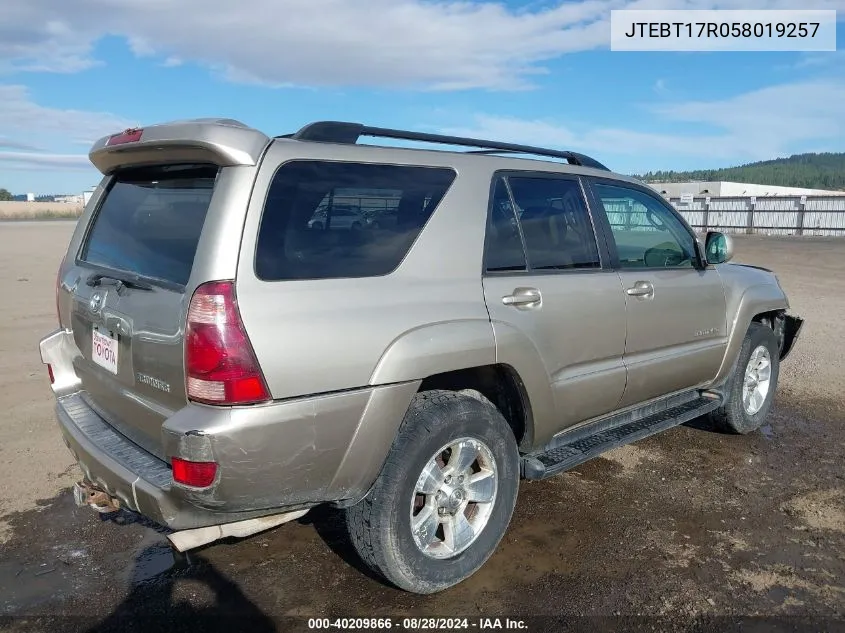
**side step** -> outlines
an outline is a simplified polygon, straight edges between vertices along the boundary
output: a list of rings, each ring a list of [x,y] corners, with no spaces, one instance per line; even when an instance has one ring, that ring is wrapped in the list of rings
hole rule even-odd
[[[628,414],[627,419],[609,429],[607,423],[602,424],[590,434],[579,433],[571,437],[561,436],[555,444],[544,452],[524,456],[522,460],[523,475],[526,479],[537,480],[552,476],[575,467],[609,450],[635,442],[673,427],[681,425],[718,408],[722,404],[721,399],[698,396],[683,403],[674,405],[638,418]]]

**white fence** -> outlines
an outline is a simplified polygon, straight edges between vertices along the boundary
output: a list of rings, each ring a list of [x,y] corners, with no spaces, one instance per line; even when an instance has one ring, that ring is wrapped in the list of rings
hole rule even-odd
[[[691,202],[687,199],[670,198],[670,202],[694,228],[701,231],[716,230],[729,233],[788,235],[845,236],[845,195],[839,196],[751,197],[694,197]]]

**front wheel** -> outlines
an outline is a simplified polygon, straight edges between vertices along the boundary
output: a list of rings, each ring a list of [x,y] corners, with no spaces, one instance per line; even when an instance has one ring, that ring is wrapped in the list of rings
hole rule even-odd
[[[759,428],[765,422],[773,402],[779,375],[779,346],[775,335],[771,328],[756,322],[751,324],[743,342],[736,365],[726,385],[726,403],[710,415],[713,420],[721,429],[734,433],[746,434]]]
[[[452,392],[433,391],[417,394],[405,417],[380,475],[367,498],[345,511],[351,540],[363,561],[395,586],[415,593],[428,594],[443,590],[464,580],[477,571],[493,553],[507,529],[516,503],[519,479],[519,456],[513,433],[500,412],[487,399]]]

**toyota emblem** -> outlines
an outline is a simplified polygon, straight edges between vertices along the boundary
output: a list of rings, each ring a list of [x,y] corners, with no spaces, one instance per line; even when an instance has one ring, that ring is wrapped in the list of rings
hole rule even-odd
[[[105,302],[106,292],[102,293],[98,291],[93,294],[90,299],[90,308],[93,313],[98,313],[102,308]]]

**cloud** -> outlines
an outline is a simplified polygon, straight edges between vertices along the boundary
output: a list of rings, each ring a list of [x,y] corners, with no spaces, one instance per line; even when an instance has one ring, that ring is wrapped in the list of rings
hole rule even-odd
[[[94,140],[107,134],[132,126],[133,122],[113,114],[47,107],[33,102],[25,86],[0,84],[0,165],[3,169],[26,170],[45,170],[92,169],[86,153],[56,153],[54,148],[78,146],[83,139],[89,139],[86,143],[89,147]],[[41,148],[52,148],[53,152],[47,153]]]
[[[817,69],[821,70],[834,69],[840,70],[845,64],[845,49],[841,49],[836,51],[807,53],[802,54],[796,62],[790,65],[779,66],[784,69]]]
[[[47,107],[36,103],[30,98],[27,88],[19,85],[0,85],[0,145],[12,149],[38,150],[42,147],[85,143],[90,146],[95,140],[107,134],[133,126],[135,122],[109,113],[85,111]]]
[[[568,149],[595,154],[599,160],[608,155],[634,157],[639,169],[670,168],[672,158],[688,157],[729,164],[769,159],[798,152],[831,150],[830,144],[841,146],[845,128],[841,105],[845,100],[845,80],[829,80],[794,83],[770,87],[723,99],[689,101],[643,106],[661,119],[685,123],[688,134],[668,134],[607,127],[591,127],[575,129],[551,120],[528,120],[485,114],[476,116],[470,126],[439,128],[443,133],[501,140]]]
[[[91,168],[87,155],[34,153],[27,152],[0,151],[0,164],[4,168],[14,168],[30,170],[37,169],[78,169],[82,170]]]
[[[581,0],[554,3],[528,3],[518,9],[500,2],[469,0],[254,0],[247,4],[222,0],[31,0],[2,3],[0,10],[0,69],[51,70],[57,72],[74,72],[102,62],[93,56],[95,42],[107,34],[125,37],[131,50],[138,56],[159,56],[167,66],[168,60],[201,64],[233,81],[259,82],[274,86],[353,86],[453,90],[479,88],[492,89],[522,89],[530,86],[532,78],[547,71],[543,64],[566,53],[608,47],[610,10],[616,8],[794,8],[793,0]],[[845,0],[814,0],[812,7],[845,9]]]
[[[0,136],[0,149],[35,151],[41,151],[38,147],[28,143],[16,141],[2,136]]]
[[[109,113],[84,111],[48,107],[37,104],[32,100],[26,87],[21,85],[0,85],[0,135],[7,136],[24,134],[28,136],[48,135],[52,139],[97,138],[105,134],[131,126],[133,122]]]
[[[693,125],[706,126],[720,130],[720,141],[736,152],[741,152],[757,158],[781,155],[797,145],[807,142],[820,142],[845,136],[845,122],[842,105],[845,101],[845,80],[818,80],[771,86],[723,100],[678,102],[654,108],[656,113],[665,118]]]

